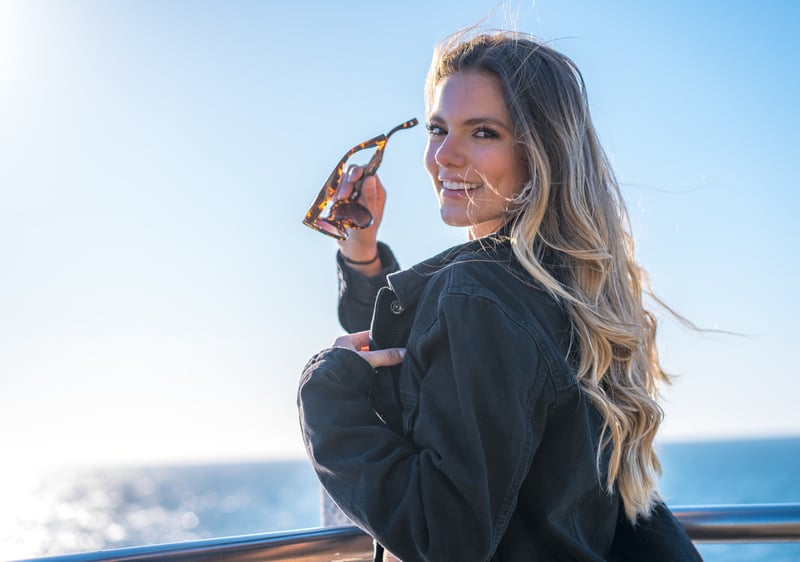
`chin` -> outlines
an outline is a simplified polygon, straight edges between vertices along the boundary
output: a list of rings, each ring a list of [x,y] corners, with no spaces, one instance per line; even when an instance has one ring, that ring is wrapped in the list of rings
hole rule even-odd
[[[440,216],[443,223],[452,227],[468,227],[473,226],[473,221],[471,221],[462,213],[455,213],[448,209],[442,208],[440,211]]]

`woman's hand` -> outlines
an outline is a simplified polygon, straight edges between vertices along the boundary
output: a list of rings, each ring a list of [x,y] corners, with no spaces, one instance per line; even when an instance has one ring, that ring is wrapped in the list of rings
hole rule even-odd
[[[381,350],[369,351],[369,331],[363,331],[338,337],[334,342],[332,347],[344,348],[352,350],[356,352],[374,368],[385,366],[390,366],[402,363],[406,351],[405,348],[392,348]]]
[[[373,217],[373,222],[370,227],[363,229],[350,229],[348,239],[339,241],[339,246],[343,256],[354,261],[368,261],[372,259],[378,254],[377,241],[378,229],[382,219],[386,201],[386,191],[376,174],[366,178],[362,184],[358,202],[369,210]],[[360,179],[364,172],[364,167],[354,165],[349,167],[347,171],[343,176],[335,198],[340,201],[349,198],[352,193],[354,183]],[[356,269],[367,275],[374,275],[380,272],[381,267],[380,260],[365,265],[354,265]]]

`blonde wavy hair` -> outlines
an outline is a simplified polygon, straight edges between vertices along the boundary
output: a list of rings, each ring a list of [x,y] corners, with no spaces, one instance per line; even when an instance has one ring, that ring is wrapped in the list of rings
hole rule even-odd
[[[658,403],[658,384],[670,380],[660,366],[655,342],[656,318],[643,306],[643,293],[650,294],[645,271],[634,261],[634,245],[626,210],[617,182],[591,122],[584,80],[572,60],[526,34],[506,31],[485,33],[467,29],[445,39],[436,49],[426,83],[426,101],[429,108],[437,83],[452,74],[468,71],[486,72],[499,79],[515,129],[517,144],[526,156],[531,180],[509,206],[510,235],[514,254],[527,271],[565,306],[571,321],[573,341],[577,350],[577,376],[582,389],[602,415],[605,421],[598,448],[598,470],[600,474],[601,458],[608,454],[606,487],[611,492],[618,488],[627,518],[635,523],[638,517],[648,517],[660,496],[657,483],[661,468],[653,443],[664,414]]]

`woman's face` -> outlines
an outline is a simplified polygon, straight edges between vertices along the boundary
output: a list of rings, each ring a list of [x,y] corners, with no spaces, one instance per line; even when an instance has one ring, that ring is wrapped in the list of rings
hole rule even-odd
[[[437,196],[443,221],[450,226],[469,226],[472,238],[491,234],[503,225],[511,199],[521,191],[528,179],[528,169],[521,149],[515,144],[513,123],[504,101],[499,80],[491,74],[474,71],[456,73],[441,80],[435,89],[428,119],[429,136],[425,154],[425,166],[431,177]]]

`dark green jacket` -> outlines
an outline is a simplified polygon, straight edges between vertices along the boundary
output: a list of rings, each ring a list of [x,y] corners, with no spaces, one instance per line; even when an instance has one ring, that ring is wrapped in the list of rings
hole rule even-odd
[[[604,491],[605,458],[597,471],[597,447],[603,420],[582,393],[569,360],[570,323],[562,308],[516,263],[508,243],[484,239],[458,246],[408,270],[389,274],[388,285],[378,293],[371,324],[373,347],[408,347],[402,366],[375,371],[355,353],[340,349],[326,350],[309,361],[298,394],[303,434],[312,463],[327,491],[348,516],[402,560],[466,561],[473,560],[589,560],[626,559],[622,551],[634,552],[631,540],[612,548],[619,523],[624,526],[618,494]],[[363,329],[371,288],[356,283],[375,284],[347,269],[340,259],[340,319],[347,330]],[[678,525],[676,535],[659,547],[667,560],[682,560],[680,553],[697,554]],[[674,531],[677,524],[667,510],[656,514]],[[384,265],[397,266],[387,247],[380,247]]]

